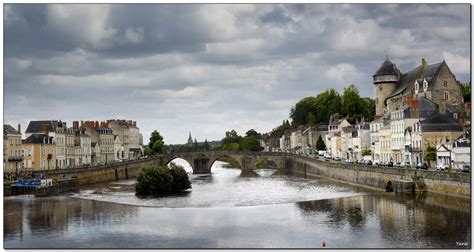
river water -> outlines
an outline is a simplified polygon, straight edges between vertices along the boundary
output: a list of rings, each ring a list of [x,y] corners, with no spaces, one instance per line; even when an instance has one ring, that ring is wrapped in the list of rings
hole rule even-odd
[[[224,168],[224,162],[215,162],[210,176],[191,175],[192,191],[179,195],[156,199],[151,198],[139,199],[134,194],[134,180],[117,181],[86,186],[78,193],[55,197],[37,198],[30,196],[4,197],[4,248],[308,248],[322,248],[324,243],[326,248],[471,248],[471,226],[470,201],[449,197],[426,194],[396,194],[363,189],[323,179],[307,179],[266,169],[243,173],[237,169]]]

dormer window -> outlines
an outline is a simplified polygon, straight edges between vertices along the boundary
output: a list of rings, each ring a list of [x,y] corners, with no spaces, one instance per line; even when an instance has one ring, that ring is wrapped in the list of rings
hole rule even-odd
[[[453,118],[457,120],[458,118],[458,114],[457,113],[453,113]]]
[[[448,81],[446,80],[444,80],[444,87],[447,87],[448,85]]]
[[[418,93],[419,91],[419,84],[416,80],[415,82],[415,93]]]
[[[428,83],[425,79],[423,82],[423,87],[424,91],[426,91],[428,87]]]

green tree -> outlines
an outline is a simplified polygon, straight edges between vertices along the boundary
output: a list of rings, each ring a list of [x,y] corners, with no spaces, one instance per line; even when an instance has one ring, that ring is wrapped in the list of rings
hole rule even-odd
[[[150,195],[157,196],[171,192],[172,189],[173,179],[168,167],[162,166],[149,165],[144,167],[143,167],[138,176],[137,181],[135,187],[137,195]]]
[[[203,148],[205,151],[209,151],[210,150],[210,146],[206,138],[203,146]]]
[[[340,113],[341,109],[341,104],[342,102],[341,97],[338,92],[334,89],[329,89],[324,92],[317,95],[315,101],[316,113],[315,111],[316,117],[316,124],[327,124],[329,120],[330,115],[336,113]]]
[[[356,86],[355,85],[351,85],[348,87],[344,88],[344,91],[342,97],[342,104],[341,113],[343,116],[347,116],[348,120],[351,124],[353,124],[362,117],[362,114],[364,106],[363,101],[360,97],[359,92]]]
[[[271,135],[273,137],[275,137],[280,138],[284,133],[284,131],[291,128],[291,126],[288,121],[289,120],[283,120],[283,121],[282,125],[281,125],[276,128],[272,130]]]
[[[164,147],[164,143],[163,138],[158,131],[156,131],[156,130],[152,132],[148,146],[150,149],[150,153],[153,154],[159,154],[163,153]]]
[[[172,192],[177,192],[192,188],[191,187],[191,183],[189,179],[188,175],[183,166],[178,165],[172,162],[169,165],[170,170],[170,174],[173,178],[173,182],[171,188]]]
[[[235,130],[233,130],[225,132],[225,138],[222,139],[222,145],[224,145],[232,143],[239,143],[241,138],[243,137],[239,136]]]
[[[247,151],[260,151],[264,149],[260,144],[256,136],[247,136],[243,138],[240,145],[241,145],[241,149]]]
[[[363,97],[365,98],[361,98],[362,102],[362,108],[363,106],[362,113],[362,117],[367,121],[372,121],[373,117],[375,114],[375,100],[368,97]]]
[[[247,137],[252,136],[259,137],[260,135],[258,132],[253,129],[251,129],[247,131],[246,134]]]
[[[148,165],[143,167],[138,175],[135,187],[136,194],[140,196],[161,196],[185,190],[191,188],[191,183],[187,174],[183,167],[175,164],[171,162],[170,167],[164,166]]]
[[[362,153],[362,157],[363,156],[371,155],[371,150],[369,149],[364,149]]]
[[[431,161],[437,160],[436,159],[436,148],[434,147],[428,146],[425,153],[425,160],[429,161],[428,162],[428,166],[431,167]]]
[[[316,120],[316,115],[315,117],[314,113],[309,112],[307,118],[307,123],[311,126],[315,125],[317,123]]]
[[[315,97],[306,97],[302,99],[291,109],[290,113],[290,117],[292,120],[292,127],[296,128],[300,125],[306,125],[308,122],[308,113],[315,113],[316,109],[317,109],[315,105]]]
[[[470,101],[471,101],[471,83],[469,82],[467,83],[461,84],[462,94],[465,102]]]
[[[321,150],[326,150],[326,146],[323,140],[321,135],[320,135],[316,143],[316,148],[318,151]]]

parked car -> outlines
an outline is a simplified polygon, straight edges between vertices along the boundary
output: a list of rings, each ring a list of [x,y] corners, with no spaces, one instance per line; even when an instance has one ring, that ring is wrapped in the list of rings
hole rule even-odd
[[[371,160],[367,160],[366,165],[372,165],[372,161]]]
[[[331,159],[332,157],[330,156],[332,155],[327,153],[323,156],[327,159]]]
[[[374,166],[379,165],[382,163],[378,160],[374,160],[373,163]]]
[[[464,172],[462,173],[470,173],[470,165],[465,165],[458,167],[456,170],[456,172],[460,173]]]
[[[341,159],[340,158],[336,156],[336,157],[333,158],[334,161],[341,161]]]
[[[428,170],[428,165],[425,163],[421,164],[423,163],[419,163],[416,165],[416,169],[421,169]]]
[[[393,167],[394,165],[392,161],[389,161],[387,164],[388,167]]]
[[[446,165],[440,164],[436,166],[436,171],[444,171],[446,169]]]
[[[345,162],[348,163],[353,163],[353,160],[351,159],[346,159]]]

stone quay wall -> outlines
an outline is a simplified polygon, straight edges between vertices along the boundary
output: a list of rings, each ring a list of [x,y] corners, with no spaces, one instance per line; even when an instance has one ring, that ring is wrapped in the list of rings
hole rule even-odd
[[[334,163],[318,160],[313,158],[293,155],[287,157],[286,164],[286,169],[308,176],[319,176],[334,179],[352,184],[366,186],[380,190],[386,190],[388,182],[396,183],[413,182],[417,191],[426,191],[446,195],[466,198],[470,198],[470,187],[471,175],[464,173],[449,173],[432,171],[409,169],[389,167],[370,166],[358,164]]]

